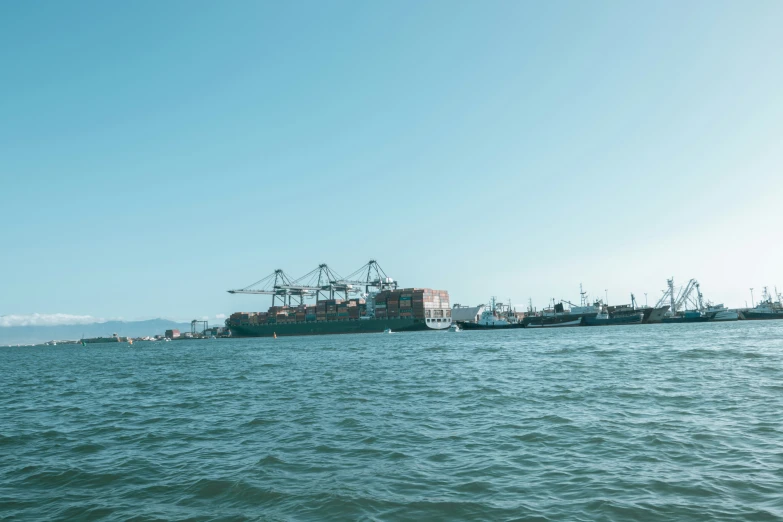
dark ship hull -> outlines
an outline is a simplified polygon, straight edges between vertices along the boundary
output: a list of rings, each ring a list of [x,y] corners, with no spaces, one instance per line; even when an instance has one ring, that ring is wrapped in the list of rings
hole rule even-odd
[[[582,325],[587,326],[604,326],[623,325],[642,324],[644,315],[643,313],[639,312],[634,315],[625,315],[605,318],[593,317],[595,318],[582,317]]]

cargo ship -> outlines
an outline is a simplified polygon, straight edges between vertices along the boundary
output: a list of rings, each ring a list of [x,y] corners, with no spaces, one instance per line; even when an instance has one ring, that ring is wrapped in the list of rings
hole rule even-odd
[[[319,300],[313,305],[283,306],[272,306],[267,312],[234,313],[225,322],[234,337],[260,337],[368,333],[381,333],[388,329],[394,332],[437,330],[447,330],[451,324],[451,318],[448,292],[439,290],[410,288],[400,290],[384,291],[368,295],[365,299],[358,298],[346,300],[336,299]]]
[[[448,291],[425,288],[397,288],[397,282],[386,276],[376,261],[372,260],[347,278],[340,278],[324,264],[301,278],[292,281],[280,269],[254,285],[268,281],[271,286],[263,291],[249,287],[241,290],[229,290],[230,293],[257,293],[273,295],[273,305],[265,312],[238,312],[231,315],[225,322],[233,337],[268,337],[368,333],[420,331],[446,331],[452,325]],[[351,278],[360,272],[366,274],[364,280],[355,281]],[[304,299],[315,297],[315,304],[306,304]],[[359,298],[349,296],[361,292]],[[344,298],[336,298],[341,292]]]

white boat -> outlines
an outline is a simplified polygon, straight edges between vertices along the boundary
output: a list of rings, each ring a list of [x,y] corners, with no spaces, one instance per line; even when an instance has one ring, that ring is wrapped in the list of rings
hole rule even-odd
[[[507,326],[511,324],[508,320],[502,318],[497,315],[493,306],[491,309],[485,309],[482,313],[477,324],[484,326]]]
[[[448,329],[449,332],[453,332],[456,333],[464,331],[456,324],[458,323],[452,323]]]
[[[385,329],[383,333],[386,334],[392,334],[393,332],[390,328],[386,328],[388,329]]]
[[[739,319],[739,312],[730,310],[721,303],[716,305],[710,305],[703,311],[709,313],[716,313],[712,320],[715,321],[734,321]]]
[[[462,329],[472,330],[475,329],[499,329],[519,327],[521,326],[517,317],[515,310],[510,303],[508,305],[497,302],[495,297],[491,297],[489,307],[481,306],[482,311],[476,322],[469,321],[463,323]]]

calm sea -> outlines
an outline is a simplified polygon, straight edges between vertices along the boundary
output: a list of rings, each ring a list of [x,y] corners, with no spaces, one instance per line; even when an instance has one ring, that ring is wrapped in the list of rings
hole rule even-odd
[[[224,340],[0,349],[0,520],[426,520],[783,520],[783,321],[456,333],[433,332],[267,339]]]

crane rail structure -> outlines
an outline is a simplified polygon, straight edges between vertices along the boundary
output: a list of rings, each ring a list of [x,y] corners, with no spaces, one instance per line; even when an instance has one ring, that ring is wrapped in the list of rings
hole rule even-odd
[[[364,293],[369,294],[372,288],[380,291],[385,290],[396,289],[399,284],[385,273],[376,260],[373,259],[346,277],[342,277],[325,263],[321,263],[314,269],[299,278],[294,279],[287,275],[282,269],[278,269],[260,280],[244,288],[228,290],[228,293],[237,294],[272,295],[272,307],[278,303],[281,305],[304,304],[305,299],[313,297],[317,300],[333,299],[337,296],[341,296],[347,300],[349,296]]]

